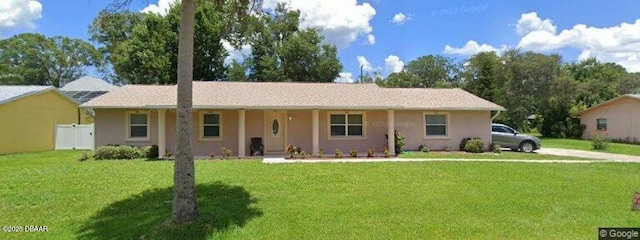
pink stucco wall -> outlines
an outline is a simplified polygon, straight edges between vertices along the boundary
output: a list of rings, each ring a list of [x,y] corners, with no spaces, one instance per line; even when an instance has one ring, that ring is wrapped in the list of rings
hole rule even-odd
[[[607,130],[610,137],[614,139],[628,140],[633,141],[634,139],[640,141],[640,100],[628,98],[622,98],[618,100],[607,104],[586,112],[581,115],[581,123],[586,126],[585,132],[583,134],[583,139],[589,139],[597,127],[597,119],[602,118],[607,119]]]
[[[487,149],[491,140],[490,123],[490,111],[447,111],[449,119],[448,130],[449,134],[446,138],[430,139],[424,137],[424,117],[425,111],[395,111],[395,126],[406,138],[406,145],[403,149],[416,151],[419,145],[425,144],[433,150],[441,150],[448,146],[457,151],[461,139],[465,137],[479,137],[484,139]],[[386,110],[372,111],[365,111],[365,137],[360,139],[329,139],[329,113],[334,111],[319,111],[319,146],[325,150],[325,155],[332,155],[335,149],[341,149],[346,155],[350,149],[356,149],[361,153],[366,153],[367,149],[374,148],[378,151],[386,145],[387,119]],[[157,115],[156,111],[150,111],[150,140],[146,142],[126,142],[126,110],[113,110],[97,109],[95,126],[96,136],[96,146],[101,146],[109,144],[123,144],[141,146],[157,144]],[[217,155],[221,154],[220,148],[225,147],[233,150],[237,155],[238,143],[238,110],[215,111],[222,113],[222,140],[216,141],[201,141],[199,137],[200,119],[199,111],[195,109],[193,118],[194,128],[194,155],[199,156],[207,156],[213,152]],[[287,134],[287,142],[299,147],[308,152],[312,150],[312,110],[289,110],[287,114],[286,124]],[[245,154],[249,156],[250,137],[263,137],[264,131],[264,111],[258,110],[246,110],[246,133],[245,142],[246,150]],[[175,152],[175,129],[176,120],[175,111],[166,111],[166,122],[167,150]]]

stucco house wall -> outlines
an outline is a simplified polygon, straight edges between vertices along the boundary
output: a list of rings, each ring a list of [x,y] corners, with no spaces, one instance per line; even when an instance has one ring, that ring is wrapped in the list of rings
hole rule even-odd
[[[621,98],[601,105],[582,113],[580,117],[581,123],[586,126],[583,136],[584,139],[589,139],[597,129],[597,119],[607,119],[607,132],[612,139],[617,139],[631,141],[635,140],[640,141],[640,100],[628,97],[623,97]]]
[[[58,124],[72,124],[78,122],[78,106],[73,102],[56,91],[51,90],[42,93],[31,95],[0,105],[0,154],[5,154],[53,150],[55,143],[55,126]]]

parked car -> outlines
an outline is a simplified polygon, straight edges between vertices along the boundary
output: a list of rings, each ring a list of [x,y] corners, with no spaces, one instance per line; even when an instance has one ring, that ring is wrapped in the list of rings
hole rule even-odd
[[[491,128],[492,134],[492,144],[499,145],[505,148],[509,148],[514,151],[532,152],[541,148],[541,141],[539,138],[525,134],[522,134],[510,127],[502,124],[492,124]]]

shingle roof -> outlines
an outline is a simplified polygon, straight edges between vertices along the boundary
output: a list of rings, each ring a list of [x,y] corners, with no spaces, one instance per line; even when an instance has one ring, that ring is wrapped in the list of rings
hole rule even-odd
[[[0,104],[2,104],[16,100],[23,97],[51,90],[56,88],[49,86],[0,86]]]
[[[480,98],[460,89],[391,89],[381,88],[374,84],[318,83],[247,82],[205,82],[193,81],[193,108],[242,109],[387,109],[416,109],[504,110],[503,107]],[[175,108],[177,91],[176,86],[138,85],[127,85],[89,101],[81,106],[88,108]]]
[[[101,79],[89,76],[85,76],[78,79],[68,83],[63,86],[60,90],[63,91],[71,91],[78,92],[83,91],[106,92],[117,89],[119,87],[106,82]]]

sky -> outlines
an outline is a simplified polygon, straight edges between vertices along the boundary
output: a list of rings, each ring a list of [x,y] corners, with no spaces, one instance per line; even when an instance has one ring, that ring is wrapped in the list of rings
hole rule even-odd
[[[631,72],[640,72],[640,0],[597,1],[593,0],[537,1],[488,0],[484,1],[458,0],[368,0],[364,1],[348,0],[264,0],[263,7],[268,10],[278,2],[285,2],[302,13],[302,27],[314,27],[320,29],[327,43],[335,44],[339,50],[339,57],[344,67],[337,82],[350,82],[359,77],[361,67],[365,73],[379,73],[385,76],[403,69],[405,64],[421,56],[435,54],[463,60],[481,51],[495,51],[499,53],[510,48],[518,48],[544,53],[556,53],[562,55],[564,61],[573,62],[592,57],[604,62],[614,62],[621,65]],[[35,32],[50,36],[66,36],[88,40],[88,27],[99,12],[108,6],[110,0],[0,0],[0,38],[7,38],[19,33]],[[164,14],[175,0],[137,0],[130,6],[130,10]],[[236,50],[224,42],[224,46],[231,52],[227,60],[240,59],[251,51],[249,45]]]

